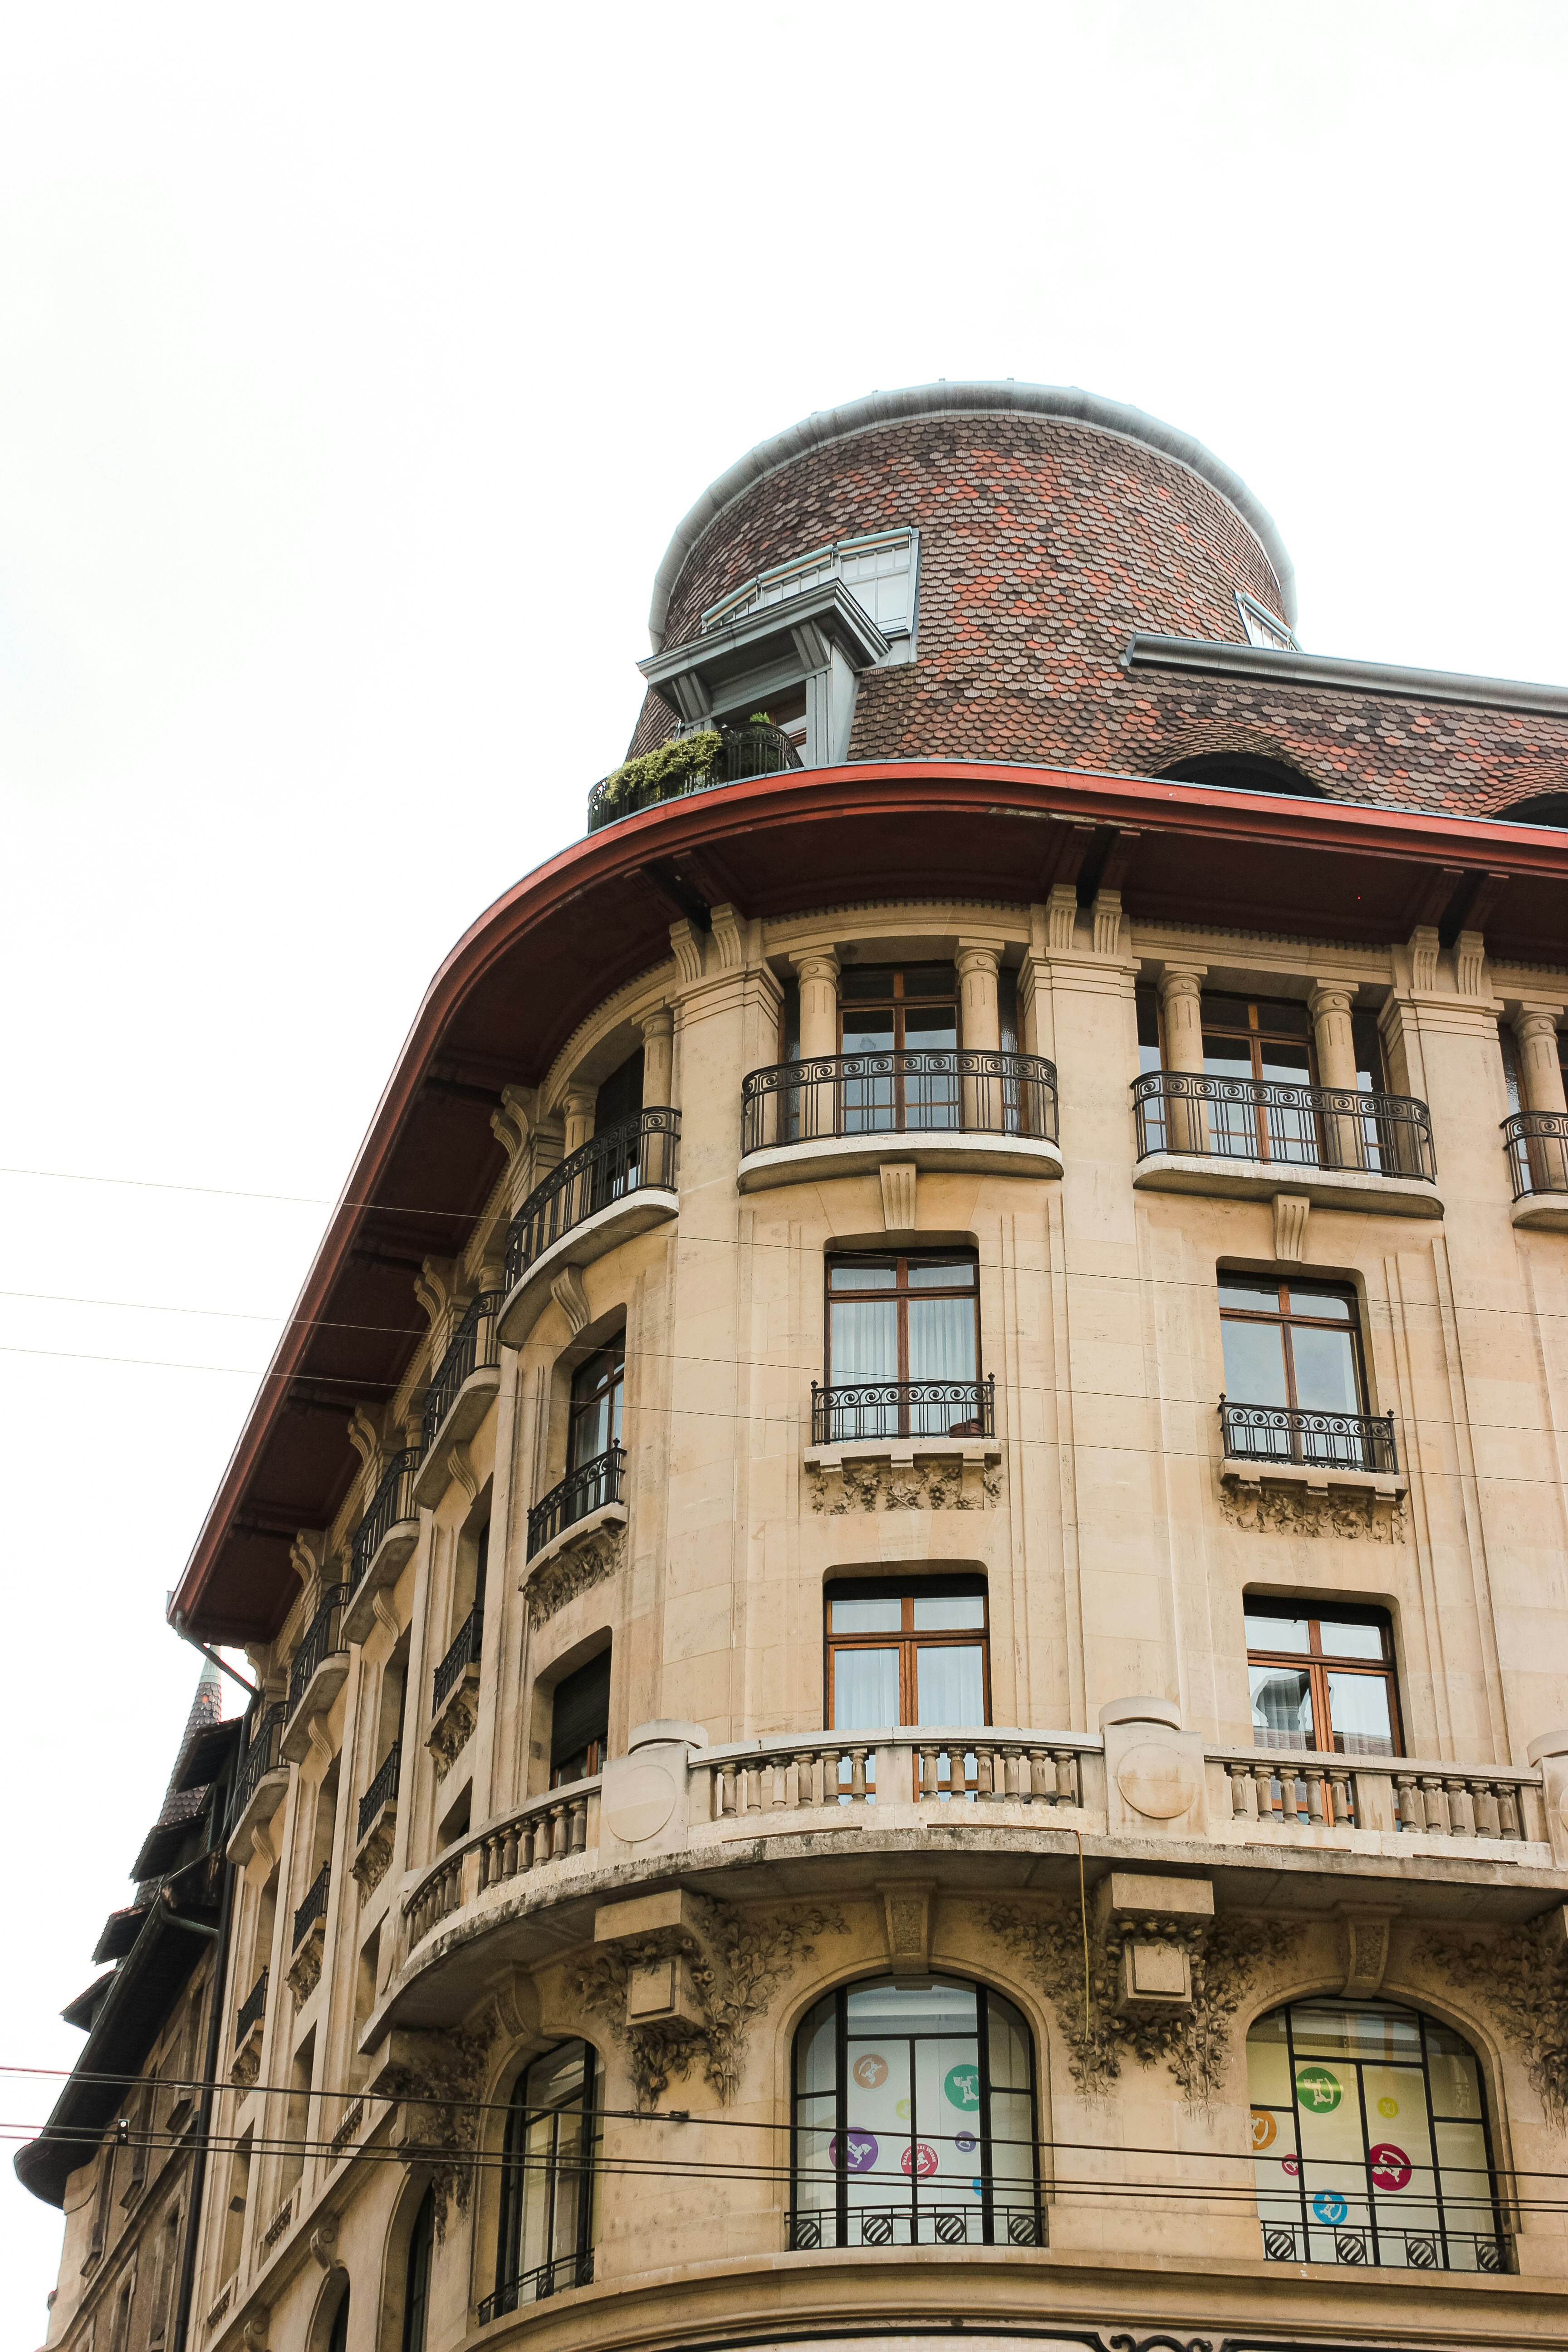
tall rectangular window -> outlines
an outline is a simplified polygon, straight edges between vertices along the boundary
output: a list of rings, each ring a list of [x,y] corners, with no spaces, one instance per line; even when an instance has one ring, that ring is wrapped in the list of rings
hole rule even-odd
[[[1246,1623],[1254,1742],[1258,1748],[1320,1750],[1346,1755],[1393,1756],[1402,1752],[1391,1631],[1387,1616],[1381,1611],[1343,1607],[1321,1617],[1307,1613],[1302,1605],[1254,1600],[1247,1604]]]
[[[961,1044],[959,1003],[955,968],[949,964],[892,968],[847,967],[840,976],[840,1052],[858,1062],[842,1074],[845,1133],[956,1129],[962,1117],[961,1076],[951,1056]]]
[[[840,1257],[827,1261],[826,1379],[835,1439],[981,1433],[977,1265],[969,1254],[934,1253],[930,1255]]]
[[[1353,1292],[1331,1286],[1222,1273],[1218,1280],[1226,1397],[1238,1403],[1286,1406],[1310,1412],[1356,1415],[1365,1412],[1360,1337]]]
[[[620,1442],[622,1396],[624,1382],[624,1340],[619,1339],[586,1359],[573,1377],[569,1412],[568,1471],[574,1472],[598,1458]]]
[[[826,1588],[825,1719],[831,1729],[868,1730],[901,1725],[962,1727],[989,1722],[988,1633],[985,1581],[980,1577],[922,1578],[904,1586],[890,1579],[843,1580]]]
[[[552,1706],[550,1786],[562,1787],[601,1772],[606,1754],[610,1693],[611,1651],[606,1649],[556,1685]]]

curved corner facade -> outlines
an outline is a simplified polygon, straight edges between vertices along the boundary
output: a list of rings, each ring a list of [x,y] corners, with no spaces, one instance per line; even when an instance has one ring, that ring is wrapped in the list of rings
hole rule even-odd
[[[1563,1591],[1568,853],[1551,833],[1128,778],[1235,747],[1193,704],[1182,751],[1093,765],[1084,745],[1176,724],[1125,651],[1130,635],[1251,652],[1237,589],[1284,623],[1279,579],[1240,507],[1184,459],[1078,416],[908,415],[813,444],[721,500],[675,570],[655,667],[689,702],[820,653],[849,669],[849,751],[617,818],[491,910],[438,981],[347,1198],[310,1279],[309,1328],[246,1433],[175,1603],[204,1638],[247,1641],[259,1696],[212,1780],[230,1879],[185,2342],[201,2352],[863,2347],[955,2331],[973,2343],[1512,2346],[1556,2340],[1568,2289],[1556,2027],[1568,1997],[1568,1607]],[[71,2218],[50,2346],[85,2347],[119,2294],[151,2326],[154,2294],[119,2248],[114,2128],[95,2146],[66,2109],[27,2162]],[[1304,741],[1334,692],[1289,677],[1233,690],[1273,698]],[[395,1356],[351,1355],[356,1329],[415,1324]],[[481,1202],[432,1249],[411,1213]]]

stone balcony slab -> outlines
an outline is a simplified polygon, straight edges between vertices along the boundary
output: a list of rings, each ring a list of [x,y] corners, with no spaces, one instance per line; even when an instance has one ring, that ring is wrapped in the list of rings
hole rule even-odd
[[[979,1173],[1053,1179],[1062,1176],[1063,1158],[1058,1145],[1042,1139],[932,1129],[827,1137],[754,1150],[741,1160],[736,1186],[742,1193],[781,1186],[877,1172],[886,1161],[911,1163],[919,1172]]]
[[[267,1827],[287,1794],[289,1776],[286,1761],[259,1778],[230,1830],[226,1843],[226,1859],[240,1867],[249,1861],[253,1851],[253,1832]]]
[[[345,1647],[328,1652],[316,1666],[301,1696],[284,1726],[281,1741],[282,1753],[290,1762],[302,1762],[310,1751],[310,1724],[332,1706],[347,1677],[351,1655]]]
[[[480,1427],[500,1390],[500,1367],[480,1365],[463,1381],[424,1455],[413,1481],[413,1496],[417,1504],[432,1508],[439,1503],[450,1481],[450,1461],[457,1446],[467,1442]]]
[[[1510,1220],[1516,1229],[1568,1232],[1568,1193],[1532,1193],[1513,1201],[1510,1211]]]
[[[342,1632],[346,1642],[364,1642],[375,1624],[374,1595],[394,1584],[417,1546],[420,1527],[417,1518],[396,1520],[386,1530],[369,1559],[363,1575],[344,1608]]]
[[[1441,1219],[1446,1210],[1436,1186],[1418,1179],[1383,1175],[1358,1170],[1333,1170],[1286,1161],[1154,1151],[1134,1163],[1133,1189],[1228,1199],[1270,1200],[1282,1192],[1304,1196],[1315,1206],[1409,1218]]]

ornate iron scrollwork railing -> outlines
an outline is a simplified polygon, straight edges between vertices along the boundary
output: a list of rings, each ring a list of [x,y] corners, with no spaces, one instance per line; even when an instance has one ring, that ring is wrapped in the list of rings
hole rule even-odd
[[[395,1799],[398,1791],[400,1773],[401,1741],[395,1740],[381,1766],[359,1801],[357,1818],[357,1838],[362,1842],[382,1807]]]
[[[479,2305],[479,2322],[482,2326],[496,2317],[571,2288],[592,2284],[594,2274],[594,2253],[592,2249],[558,2257],[500,2284]]]
[[[306,1895],[294,1913],[292,1934],[292,1948],[297,1949],[314,1922],[325,1916],[331,1864],[328,1863],[322,1865]]]
[[[552,1171],[526,1198],[509,1228],[506,1253],[506,1286],[510,1292],[545,1251],[577,1225],[630,1192],[646,1188],[673,1188],[680,1114],[671,1107],[648,1108],[603,1130]]]
[[[1057,1073],[1053,1063],[1037,1056],[997,1050],[931,1049],[825,1056],[757,1069],[742,1081],[742,1151],[745,1153],[831,1138],[948,1131],[1058,1140]]]
[[[470,1612],[435,1672],[433,1692],[433,1706],[439,1709],[467,1666],[480,1657],[483,1630],[482,1605],[476,1605]]]
[[[1530,1111],[1514,1114],[1501,1124],[1511,1179],[1514,1201],[1542,1194],[1568,1194],[1568,1113]]]
[[[303,1696],[313,1675],[325,1658],[341,1647],[341,1614],[348,1595],[348,1588],[342,1584],[328,1588],[318,1609],[296,1649],[290,1668],[288,1698],[288,1713],[292,1714]]]
[[[1331,2262],[1341,2265],[1506,2273],[1510,2268],[1507,2242],[1501,2232],[1453,2230],[1441,2221],[1431,2225],[1402,2224],[1391,2216],[1374,2221],[1327,2221],[1320,2224],[1268,2218],[1262,2222],[1266,2258],[1279,2262]],[[1347,2209],[1348,2200],[1332,2189],[1317,2200],[1330,2212]]]
[[[1392,1411],[1385,1416],[1347,1414],[1280,1406],[1237,1403],[1222,1396],[1220,1402],[1225,1453],[1227,1458],[1394,1474],[1398,1467]]]
[[[1424,1102],[1403,1096],[1158,1070],[1131,1082],[1139,1159],[1162,1151],[1435,1182],[1436,1166],[1429,1110]]]
[[[269,1772],[278,1769],[282,1761],[279,1745],[281,1732],[288,1710],[282,1701],[277,1701],[265,1710],[254,1737],[245,1749],[236,1779],[228,1819],[231,1827],[240,1818],[262,1779]]]
[[[348,1593],[357,1591],[383,1539],[395,1525],[417,1517],[411,1486],[420,1455],[411,1448],[394,1455],[352,1538]]]
[[[500,1349],[496,1331],[496,1320],[507,1294],[502,1290],[481,1290],[452,1335],[452,1342],[431,1376],[419,1422],[419,1449],[421,1456],[428,1454],[447,1414],[451,1412],[464,1381],[500,1362]]]
[[[556,1485],[529,1513],[526,1558],[531,1559],[555,1537],[604,1505],[620,1501],[626,1460],[625,1449],[617,1444],[573,1472]]]
[[[984,1438],[994,1435],[994,1374],[977,1381],[891,1381],[826,1386],[812,1382],[812,1444],[829,1445],[889,1437],[939,1437]]]

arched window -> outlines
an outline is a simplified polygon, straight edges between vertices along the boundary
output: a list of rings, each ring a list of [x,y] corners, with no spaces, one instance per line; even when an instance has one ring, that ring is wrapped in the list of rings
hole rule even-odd
[[[1044,2242],[1037,2163],[1037,2134],[1033,2047],[1025,2020],[1010,2002],[988,1989],[952,1979],[900,1979],[855,1983],[825,1997],[803,2021],[795,2039],[791,2244],[795,2250],[919,2243],[1037,2245]]]
[[[350,2303],[350,2287],[345,2284],[334,2315],[327,2340],[326,2352],[346,2352]]]
[[[1273,793],[1302,797],[1326,797],[1321,786],[1282,761],[1254,753],[1218,752],[1181,760],[1161,772],[1163,779],[1252,793]]]
[[[501,2178],[495,2291],[479,2306],[480,2324],[565,2288],[591,2284],[597,2224],[596,2164],[599,2138],[595,2053],[582,2041],[572,2041],[535,2061],[520,2077],[510,2102]]]
[[[1483,2082],[1476,2055],[1458,2032],[1411,2008],[1325,1998],[1289,2003],[1258,2020],[1248,2033],[1247,2053],[1258,2205],[1266,2255],[1279,2261],[1497,2272],[1508,2267],[1493,2170]]]
[[[435,2206],[433,2190],[427,2188],[415,2215],[406,2258],[403,2333],[401,2352],[426,2352],[431,2269],[435,2239]]]

